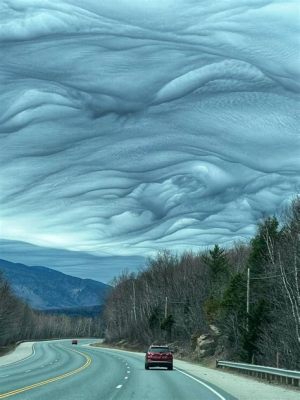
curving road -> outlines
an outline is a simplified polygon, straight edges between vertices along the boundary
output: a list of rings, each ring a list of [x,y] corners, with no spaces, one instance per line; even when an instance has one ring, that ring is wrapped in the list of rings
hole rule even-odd
[[[34,349],[34,354],[30,357],[15,363],[0,367],[0,399],[41,400],[142,400],[152,399],[161,400],[232,400],[237,399],[222,390],[207,384],[201,380],[180,370],[176,369],[176,360],[174,364],[175,369],[171,371],[159,368],[146,371],[144,367],[144,358],[139,354],[92,347],[88,346],[91,340],[81,340],[78,346],[72,345],[70,340],[35,342]]]

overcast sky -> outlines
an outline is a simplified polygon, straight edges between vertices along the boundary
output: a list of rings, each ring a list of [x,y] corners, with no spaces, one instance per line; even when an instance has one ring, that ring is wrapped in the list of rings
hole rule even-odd
[[[300,189],[299,77],[300,11],[299,1],[231,0],[118,0],[110,1],[88,0],[2,0],[0,4],[0,131],[1,160],[0,171],[0,248],[2,258],[53,267],[74,275],[108,281],[124,267],[136,269],[146,257],[163,248],[179,251],[205,248],[216,243],[226,247],[238,240],[246,241],[254,234],[256,222],[264,216],[279,212]]]

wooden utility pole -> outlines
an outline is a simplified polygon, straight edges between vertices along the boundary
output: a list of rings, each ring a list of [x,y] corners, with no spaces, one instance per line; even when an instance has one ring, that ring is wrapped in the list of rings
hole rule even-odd
[[[132,283],[133,289],[133,311],[135,323],[137,321],[136,310],[136,301],[135,286],[135,282],[133,279]]]
[[[247,303],[246,307],[247,319],[246,330],[249,331],[249,317],[250,299],[250,268],[248,268],[247,271]]]
[[[168,302],[168,298],[166,295],[165,300],[165,320],[167,317],[167,312]]]

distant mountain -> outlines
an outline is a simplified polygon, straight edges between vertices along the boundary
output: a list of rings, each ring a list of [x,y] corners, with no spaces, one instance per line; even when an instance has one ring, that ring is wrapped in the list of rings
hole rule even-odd
[[[98,305],[96,306],[91,306],[73,307],[54,309],[49,309],[43,310],[42,309],[43,313],[54,314],[65,314],[65,315],[77,317],[77,316],[88,317],[95,317],[100,316],[102,312],[104,307],[103,305]]]
[[[52,269],[38,266],[30,267],[22,264],[9,262],[0,259],[0,268],[16,295],[27,302],[32,308],[42,310],[52,310],[56,312],[63,309],[69,310],[68,314],[78,314],[81,309],[84,313],[95,306],[102,305],[111,287],[109,285],[89,279],[82,279],[64,274]],[[71,311],[73,307],[74,313]]]

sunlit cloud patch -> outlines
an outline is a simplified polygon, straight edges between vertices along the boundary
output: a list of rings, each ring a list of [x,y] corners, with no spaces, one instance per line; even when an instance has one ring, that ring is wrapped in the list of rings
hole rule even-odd
[[[161,248],[177,250],[205,248],[217,242],[225,246],[239,240],[247,240],[254,232],[257,221],[265,215],[278,212],[295,193],[299,193],[300,177],[299,94],[299,5],[297,1],[240,0],[209,2],[203,0],[157,1],[116,0],[112,2],[101,2],[94,0],[3,0],[0,5],[0,56],[1,224],[2,239],[105,256],[146,256]]]

